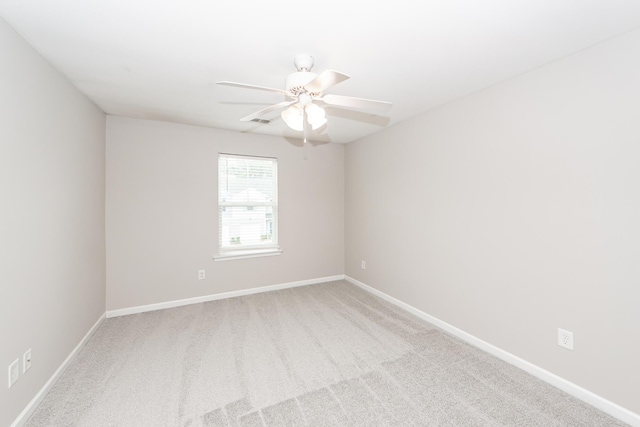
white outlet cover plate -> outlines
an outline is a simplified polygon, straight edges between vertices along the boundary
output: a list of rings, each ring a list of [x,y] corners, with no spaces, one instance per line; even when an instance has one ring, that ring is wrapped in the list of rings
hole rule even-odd
[[[26,351],[23,356],[23,373],[27,373],[25,372],[30,369],[31,365],[31,349],[30,349]]]
[[[570,350],[573,350],[573,333],[569,331],[559,328],[558,329],[558,345],[562,347],[566,348]]]
[[[17,358],[14,362],[9,365],[8,372],[8,387],[11,387],[19,378],[19,361]]]

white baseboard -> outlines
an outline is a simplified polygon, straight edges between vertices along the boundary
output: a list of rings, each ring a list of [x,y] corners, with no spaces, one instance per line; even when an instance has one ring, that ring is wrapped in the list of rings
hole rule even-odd
[[[346,279],[344,275],[335,275],[326,277],[266,286],[199,297],[141,306],[117,310],[109,311],[102,315],[87,333],[47,382],[14,421],[10,427],[17,427],[23,425],[29,418],[56,381],[69,365],[88,341],[103,321],[108,318],[163,309],[216,300],[259,293],[314,284]]]
[[[273,285],[270,285],[238,291],[234,291],[191,298],[133,307],[108,311],[106,313],[106,317],[109,318],[158,310],[217,300],[266,292],[320,283],[345,279],[345,275],[338,275],[326,277]]]
[[[47,393],[101,324],[105,318],[114,317],[193,304],[197,303],[278,290],[339,280],[345,280],[413,314],[422,319],[508,363],[517,367],[624,422],[632,426],[640,427],[640,415],[637,414],[533,364],[482,340],[416,308],[369,286],[357,280],[345,275],[336,275],[327,277],[267,286],[186,299],[109,311],[103,314],[42,388],[10,426],[18,427],[27,421]]]
[[[105,314],[103,314],[85,335],[76,347],[72,351],[50,378],[14,421],[11,425],[11,427],[17,427],[23,425],[29,418],[58,379],[78,354],[105,319]]]
[[[478,338],[420,310],[346,275],[345,280],[405,310],[474,346],[504,361],[521,369],[571,395],[632,426],[640,427],[640,415],[618,405],[565,379]]]

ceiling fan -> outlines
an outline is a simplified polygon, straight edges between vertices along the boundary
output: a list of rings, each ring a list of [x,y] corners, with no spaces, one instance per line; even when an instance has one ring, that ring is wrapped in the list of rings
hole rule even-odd
[[[392,105],[388,102],[323,93],[328,89],[348,79],[348,75],[329,69],[318,75],[310,71],[314,63],[313,58],[309,55],[299,55],[293,60],[297,71],[288,75],[285,81],[285,89],[279,89],[233,82],[229,81],[220,81],[216,84],[281,93],[285,96],[286,100],[262,109],[240,119],[242,121],[260,121],[269,114],[278,110],[283,110],[280,115],[284,122],[292,129],[303,132],[305,143],[307,139],[308,125],[315,131],[323,127],[327,122],[323,105],[361,109],[384,111],[388,110]]]

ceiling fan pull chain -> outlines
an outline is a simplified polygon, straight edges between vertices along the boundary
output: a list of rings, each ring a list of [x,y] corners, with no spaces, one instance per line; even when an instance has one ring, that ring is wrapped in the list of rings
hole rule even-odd
[[[303,144],[306,144],[307,142],[307,118],[306,107],[303,107]]]

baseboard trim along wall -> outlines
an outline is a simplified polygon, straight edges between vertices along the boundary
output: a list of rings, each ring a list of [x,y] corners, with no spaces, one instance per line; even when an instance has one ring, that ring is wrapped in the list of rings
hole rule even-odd
[[[42,388],[10,426],[17,427],[27,421],[44,397],[91,337],[103,321],[107,318],[158,310],[205,302],[272,291],[340,280],[345,280],[361,288],[366,291],[387,301],[446,331],[452,335],[517,367],[591,405],[630,425],[640,427],[640,415],[630,411],[610,401],[535,365],[478,338],[445,322],[357,280],[345,275],[336,275],[327,277],[259,287],[242,290],[141,306],[109,311],[102,315]]]
[[[101,316],[67,357],[60,366],[29,403],[11,425],[11,427],[17,427],[23,425],[29,418],[62,374],[75,358],[80,351],[86,344],[105,319],[105,314],[101,315]]]
[[[403,309],[440,328],[454,336],[506,362],[519,368],[569,394],[593,406],[630,425],[640,427],[640,415],[626,409],[569,381],[514,355],[480,339],[416,308],[346,275],[345,280]]]
[[[326,277],[286,283],[283,284],[269,285],[237,291],[214,294],[191,298],[133,307],[108,311],[106,313],[107,318],[115,317],[152,311],[170,308],[211,301],[241,296],[284,289],[339,280],[343,280],[345,275],[327,276]]]

